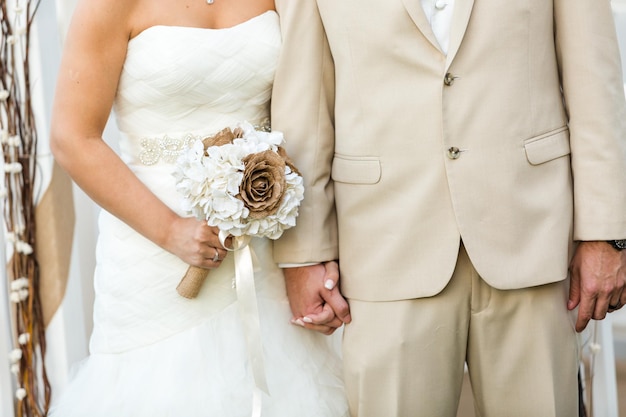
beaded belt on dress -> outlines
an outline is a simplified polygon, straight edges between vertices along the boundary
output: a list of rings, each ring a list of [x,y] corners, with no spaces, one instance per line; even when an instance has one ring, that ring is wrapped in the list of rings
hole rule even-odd
[[[139,140],[141,151],[138,156],[141,163],[148,166],[162,162],[170,164],[175,163],[177,159],[185,150],[189,148],[191,144],[198,140],[202,140],[213,135],[201,135],[187,134],[178,138],[174,138],[167,135],[160,137],[152,137],[142,138]],[[270,118],[265,118],[259,123],[252,123],[256,130],[268,132],[271,131]]]

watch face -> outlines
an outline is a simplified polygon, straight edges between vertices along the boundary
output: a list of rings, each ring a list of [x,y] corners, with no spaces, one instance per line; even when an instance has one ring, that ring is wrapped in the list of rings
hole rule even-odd
[[[615,246],[616,246],[621,249],[626,249],[626,239],[621,239],[623,240],[615,240]]]

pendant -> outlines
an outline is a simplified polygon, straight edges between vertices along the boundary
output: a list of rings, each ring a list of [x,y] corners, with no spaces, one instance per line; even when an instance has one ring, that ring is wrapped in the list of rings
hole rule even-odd
[[[210,5],[214,3],[214,0],[205,0],[208,2],[206,3]]]

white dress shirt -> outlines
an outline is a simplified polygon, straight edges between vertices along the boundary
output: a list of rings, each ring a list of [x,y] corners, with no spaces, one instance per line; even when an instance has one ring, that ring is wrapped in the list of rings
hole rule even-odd
[[[430,23],[436,38],[443,52],[447,54],[448,49],[451,24],[455,0],[421,0],[421,4],[427,19]]]

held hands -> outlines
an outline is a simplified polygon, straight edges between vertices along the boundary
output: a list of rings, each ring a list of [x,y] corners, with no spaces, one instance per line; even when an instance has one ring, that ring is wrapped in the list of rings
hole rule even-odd
[[[348,303],[341,294],[338,288],[339,270],[336,262],[327,262],[327,263],[301,267],[285,268],[284,272],[287,292],[293,316],[291,323],[329,335],[344,324],[351,321]]]
[[[626,251],[617,251],[604,241],[594,241],[580,243],[570,264],[571,285],[568,306],[569,311],[579,307],[576,328],[578,332],[583,331],[591,319],[598,320],[605,318],[606,314],[619,309],[626,303]]]
[[[165,242],[162,246],[169,251],[190,265],[206,269],[214,269],[218,267],[226,256],[227,252],[220,242],[218,237],[219,229],[215,227],[208,226],[205,221],[198,220],[194,218],[189,218],[177,217],[170,225],[166,233]],[[227,246],[231,246],[231,238],[227,238],[225,242]]]

